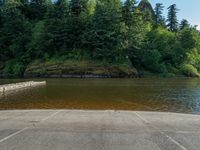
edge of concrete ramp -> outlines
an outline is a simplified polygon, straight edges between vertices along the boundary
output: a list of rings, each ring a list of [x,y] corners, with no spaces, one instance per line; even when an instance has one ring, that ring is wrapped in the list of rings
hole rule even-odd
[[[0,149],[3,150],[50,150],[123,150],[169,150],[198,150],[200,146],[200,116],[198,115],[174,113],[156,112],[125,111],[103,110],[58,110],[4,110],[0,111]]]

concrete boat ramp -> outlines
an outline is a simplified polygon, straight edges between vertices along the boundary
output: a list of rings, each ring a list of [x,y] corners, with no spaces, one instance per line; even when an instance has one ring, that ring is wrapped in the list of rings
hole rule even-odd
[[[42,86],[46,85],[46,81],[34,82],[36,81],[26,81],[28,82],[24,82],[14,83],[10,84],[0,85],[0,94],[6,94],[10,92],[16,92],[18,90],[23,90],[29,88],[37,87],[38,86]]]
[[[99,111],[67,110],[10,110],[8,111],[0,111],[0,150],[200,150],[200,116],[196,115],[169,113],[147,112],[117,111]]]

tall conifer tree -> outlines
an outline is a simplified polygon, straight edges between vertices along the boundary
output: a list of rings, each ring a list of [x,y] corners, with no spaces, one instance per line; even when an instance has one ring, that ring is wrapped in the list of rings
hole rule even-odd
[[[159,25],[164,25],[165,24],[165,20],[163,16],[162,17],[164,7],[162,3],[157,3],[155,9],[154,8],[155,14],[155,24],[157,28]]]
[[[177,14],[178,10],[176,4],[174,4],[168,7],[168,19],[167,17],[168,24],[167,25],[170,31],[175,32],[178,30],[178,23]]]

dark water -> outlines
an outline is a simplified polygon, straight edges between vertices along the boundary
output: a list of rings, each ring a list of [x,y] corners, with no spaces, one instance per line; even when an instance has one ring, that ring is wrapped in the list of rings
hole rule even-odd
[[[34,89],[28,89],[4,95],[0,95],[0,109],[104,109],[127,110],[157,111],[167,111],[174,112],[189,113],[200,114],[200,79],[195,79],[179,78],[177,79],[47,79],[47,85],[42,87],[32,88]],[[21,80],[12,80],[0,79],[0,84],[23,81]]]

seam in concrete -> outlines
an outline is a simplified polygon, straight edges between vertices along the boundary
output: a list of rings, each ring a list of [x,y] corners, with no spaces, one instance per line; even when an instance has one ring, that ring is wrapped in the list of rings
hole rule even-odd
[[[32,126],[28,127],[26,127],[8,136],[2,139],[0,139],[0,143],[1,143],[15,136],[16,135],[17,135],[23,132],[24,131],[25,131],[32,128]],[[44,118],[39,122],[33,125],[35,125],[39,123],[43,122],[51,118],[52,117],[53,117],[62,111],[64,110],[60,110],[52,114],[51,115]]]
[[[25,128],[24,128],[6,137],[0,140],[0,144],[1,143],[16,135],[30,128],[31,127],[27,127]]]
[[[186,134],[200,134],[200,131],[174,131],[175,133]],[[169,132],[171,131],[167,131],[165,132]]]
[[[182,135],[182,138],[186,141],[188,141],[186,137],[184,136],[186,135]],[[189,143],[190,145],[194,145],[193,144],[190,140]],[[177,131],[179,130],[175,127],[173,128]]]
[[[148,124],[153,128],[157,130],[163,135],[166,137],[172,142],[176,145],[183,150],[188,150],[188,149],[178,142],[164,132],[162,131],[158,128],[152,125],[151,124],[151,123],[141,116],[136,112],[135,111],[136,116],[146,123]]]
[[[63,111],[64,110],[60,110],[52,114],[51,115],[44,118],[39,122],[41,122],[45,121],[53,117],[59,113]]]

